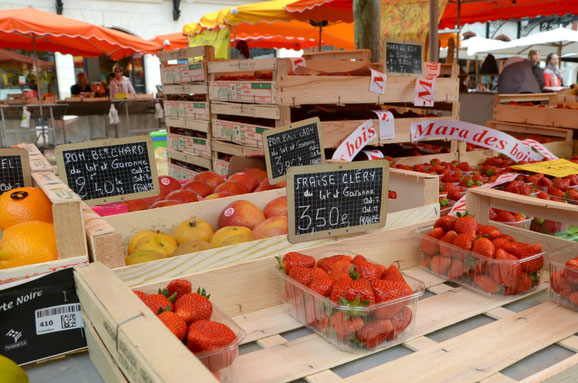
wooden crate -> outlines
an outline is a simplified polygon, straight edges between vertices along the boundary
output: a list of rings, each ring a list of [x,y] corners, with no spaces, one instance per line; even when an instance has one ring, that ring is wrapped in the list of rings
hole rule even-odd
[[[415,78],[399,77],[388,77],[386,86],[387,90],[383,96],[369,91],[370,76],[323,76],[317,75],[305,76],[291,75],[291,65],[288,59],[274,59],[213,61],[209,63],[208,70],[210,75],[209,96],[211,101],[236,102],[293,106],[311,104],[385,104],[395,102],[413,102]],[[364,61],[338,60],[311,60],[307,62],[307,70],[322,72],[332,72],[349,71],[368,67],[369,63]],[[435,102],[457,102],[459,83],[457,77],[444,78],[437,78],[434,98]],[[251,74],[257,71],[264,72],[273,71],[273,80],[237,81],[218,81],[217,76],[223,74],[244,75]]]
[[[53,217],[58,253],[58,259],[54,261],[0,270],[0,284],[47,273],[61,269],[88,263],[88,253],[81,206],[81,199],[52,172],[37,172],[32,174],[34,186],[40,188],[52,202]]]
[[[190,280],[194,286],[202,286],[210,292],[212,301],[234,319],[248,333],[243,343],[248,345],[236,362],[236,372],[241,382],[288,382],[301,379],[311,382],[383,382],[386,376],[388,382],[514,382],[500,371],[552,345],[558,345],[570,351],[570,357],[530,376],[527,381],[541,381],[557,374],[578,372],[578,338],[574,335],[578,330],[578,314],[548,301],[517,312],[507,306],[521,298],[516,296],[499,299],[489,298],[453,284],[447,284],[441,279],[419,268],[419,241],[415,240],[414,232],[420,226],[434,223],[430,221],[399,228],[386,232],[379,232],[353,237],[303,250],[307,255],[324,256],[331,252],[355,252],[383,264],[396,263],[406,274],[424,281],[428,294],[418,302],[415,332],[390,354],[394,360],[384,355],[389,351],[381,351],[382,360],[373,352],[348,353],[339,350],[316,334],[309,333],[300,337],[293,330],[303,329],[302,325],[286,313],[283,306],[274,255],[283,254],[273,251],[269,257],[207,271],[182,275],[178,278]],[[494,322],[471,329],[445,340],[434,341],[437,331],[450,329],[460,322],[475,321],[481,315]],[[152,342],[123,333],[126,348],[133,350],[136,344],[146,350],[154,347]],[[171,278],[165,280],[141,285],[138,289],[152,294],[168,283]],[[356,365],[344,379],[332,369]],[[107,271],[95,264],[91,273],[109,279]],[[139,299],[131,296],[124,287],[119,295],[129,300],[131,306]],[[538,297],[548,286],[546,274],[534,295]],[[109,365],[102,361],[98,370],[110,371]],[[150,323],[156,332],[159,324]],[[117,295],[115,291],[108,291],[108,296]],[[104,309],[110,310],[106,302]],[[206,372],[203,367],[198,373]],[[127,313],[122,319],[130,317]]]
[[[167,134],[167,147],[175,151],[191,154],[206,159],[211,159],[211,143],[210,138],[207,137],[207,134],[195,133],[195,136],[191,136],[175,133],[175,129],[169,126]]]
[[[17,144],[18,147],[26,149],[29,155],[29,159],[30,167],[32,172],[53,172],[53,167],[36,146],[37,145],[25,143]]]
[[[212,153],[212,161],[213,171],[220,175],[227,176],[228,174],[230,163],[230,158],[233,156],[241,156],[248,155],[263,154],[263,148],[254,148],[233,143],[224,142],[213,139],[211,143]]]
[[[164,100],[164,108],[166,117],[169,118],[169,124],[176,119],[181,120],[176,123],[186,126],[186,120],[193,120],[210,121],[210,113],[209,102],[199,101],[184,101]]]
[[[519,123],[531,125],[539,127],[544,126],[564,128],[578,129],[578,109],[564,109],[552,107],[543,108],[526,106],[511,105],[503,104],[511,101],[522,102],[526,102],[541,101],[546,102],[551,106],[556,105],[557,101],[557,95],[553,93],[551,94],[536,94],[504,95],[496,95],[495,100],[493,116],[494,121]]]
[[[203,171],[212,169],[212,163],[210,159],[196,155],[191,153],[178,151],[166,148],[167,158],[169,169],[169,175],[180,180],[188,180],[193,178],[197,174]],[[170,148],[174,147],[171,142]],[[192,138],[191,136],[186,138]]]

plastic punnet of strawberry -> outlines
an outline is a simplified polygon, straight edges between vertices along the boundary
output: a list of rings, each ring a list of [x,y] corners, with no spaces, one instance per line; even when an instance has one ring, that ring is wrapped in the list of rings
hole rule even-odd
[[[383,348],[387,346],[387,341],[399,340],[398,336],[410,325],[415,314],[417,298],[423,294],[425,286],[422,282],[402,274],[397,267],[379,265],[368,261],[365,257],[350,253],[333,254],[316,259],[315,269],[310,269],[311,278],[302,276],[307,268],[300,268],[290,271],[289,275],[280,272],[282,297],[290,314],[337,346],[346,350]]]
[[[554,252],[549,256],[550,278],[550,295],[557,303],[568,308],[578,311],[578,258],[575,245],[572,245]]]

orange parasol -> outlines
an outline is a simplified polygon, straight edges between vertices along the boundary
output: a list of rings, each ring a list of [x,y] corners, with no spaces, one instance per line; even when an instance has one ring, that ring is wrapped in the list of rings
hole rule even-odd
[[[155,43],[160,45],[164,51],[187,48],[189,41],[187,36],[181,32],[166,34],[162,35],[158,35],[154,38],[149,40]]]
[[[306,21],[312,20],[318,22],[324,20],[331,22],[341,21],[349,23],[353,21],[352,0],[297,0],[285,6],[286,10],[291,13],[293,18],[297,20]]]

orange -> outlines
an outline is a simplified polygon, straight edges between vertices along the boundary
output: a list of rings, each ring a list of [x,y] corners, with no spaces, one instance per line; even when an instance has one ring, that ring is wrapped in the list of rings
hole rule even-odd
[[[16,224],[3,231],[3,235],[0,241],[0,269],[8,268],[50,261],[57,260],[57,249],[55,233],[53,224],[39,221],[30,221]]]
[[[51,202],[40,188],[24,187],[10,190],[0,195],[0,230],[4,230],[15,224],[27,221],[34,221],[53,222],[52,206]]]

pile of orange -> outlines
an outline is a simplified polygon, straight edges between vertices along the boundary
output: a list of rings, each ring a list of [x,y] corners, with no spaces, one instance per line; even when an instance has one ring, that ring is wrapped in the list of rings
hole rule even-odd
[[[53,223],[52,204],[41,189],[28,187],[9,190],[0,196],[0,229],[2,233],[0,241],[0,269],[2,269],[50,261],[57,259],[57,251],[56,240]]]

